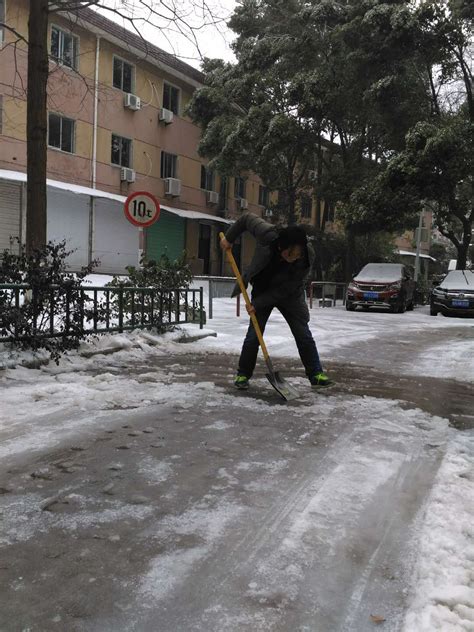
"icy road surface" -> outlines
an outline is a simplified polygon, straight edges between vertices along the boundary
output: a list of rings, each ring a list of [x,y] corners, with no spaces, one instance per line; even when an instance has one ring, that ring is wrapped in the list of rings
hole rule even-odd
[[[77,355],[40,369],[9,369],[0,374],[2,393],[0,464],[0,631],[5,632],[238,632],[242,631],[363,632],[378,629],[400,632],[460,632],[474,629],[473,559],[473,460],[473,322],[431,318],[423,310],[401,315],[347,313],[341,310],[316,310],[312,324],[324,362],[337,384],[330,392],[312,393],[294,354],[284,325],[276,316],[268,330],[268,345],[276,366],[302,392],[299,401],[283,403],[265,380],[261,364],[249,392],[237,394],[230,384],[245,322],[229,318],[226,300],[209,325],[219,336],[186,345],[140,334],[98,340],[95,349],[108,352],[90,357]]]

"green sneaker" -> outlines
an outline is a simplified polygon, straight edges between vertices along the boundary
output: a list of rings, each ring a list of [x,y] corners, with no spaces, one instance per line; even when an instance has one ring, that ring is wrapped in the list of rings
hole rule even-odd
[[[241,390],[245,390],[249,388],[249,381],[247,377],[243,375],[237,375],[234,381],[234,385],[239,389]]]
[[[333,385],[335,383],[323,372],[319,372],[310,378],[311,385],[315,387],[320,387],[325,388]]]

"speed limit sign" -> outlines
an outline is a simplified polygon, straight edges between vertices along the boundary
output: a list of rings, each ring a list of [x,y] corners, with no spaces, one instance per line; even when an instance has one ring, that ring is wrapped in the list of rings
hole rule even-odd
[[[129,222],[140,228],[148,227],[158,220],[160,213],[160,205],[158,201],[151,193],[141,191],[130,194],[125,201],[124,210],[125,215]]]

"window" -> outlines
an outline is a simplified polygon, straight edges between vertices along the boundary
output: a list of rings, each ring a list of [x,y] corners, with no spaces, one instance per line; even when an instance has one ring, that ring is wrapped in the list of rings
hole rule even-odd
[[[134,67],[125,61],[117,57],[113,57],[113,86],[122,90],[127,93],[133,93],[133,81]]]
[[[48,119],[48,145],[66,152],[71,153],[75,152],[74,151],[75,121],[55,114],[49,114]]]
[[[51,33],[51,57],[59,63],[74,69],[77,69],[78,50],[78,38],[75,36],[62,30],[53,25]]]
[[[130,139],[122,137],[112,134],[111,153],[111,163],[123,167],[131,168],[131,158],[132,142]]]
[[[163,90],[163,107],[166,109],[171,110],[174,114],[179,115],[179,89],[169,84],[164,83]]]
[[[5,23],[6,19],[5,0],[0,0],[0,23]],[[4,28],[0,26],[0,49],[2,45],[4,40]]]
[[[245,198],[245,179],[242,177],[235,177],[234,186],[234,197],[237,198]]]
[[[167,153],[162,151],[161,154],[161,165],[160,174],[161,178],[177,178],[177,155]]]
[[[326,212],[327,210],[327,222],[334,222],[335,220],[335,216],[336,208],[335,204],[331,202],[332,203],[327,203],[325,210]]]
[[[266,186],[260,185],[259,188],[259,199],[258,204],[265,207],[268,207],[269,201],[269,190]]]
[[[214,190],[214,172],[203,165],[201,165],[201,189],[212,191]]]
[[[301,217],[304,218],[311,218],[312,210],[312,199],[311,197],[307,195],[302,195],[304,196],[301,196],[300,208],[301,212]]]

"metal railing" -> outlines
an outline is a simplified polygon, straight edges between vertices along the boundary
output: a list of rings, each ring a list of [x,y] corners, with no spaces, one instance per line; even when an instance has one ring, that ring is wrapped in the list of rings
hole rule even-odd
[[[137,329],[143,329],[188,323],[199,323],[201,330],[204,324],[203,288],[193,289],[176,288],[164,290],[159,289],[121,286],[111,287],[83,286],[79,288],[54,285],[41,289],[22,284],[0,284],[0,342],[21,341],[32,337],[37,339],[89,334],[115,332]],[[29,334],[24,336],[25,324],[28,328]]]
[[[326,302],[329,297],[335,306],[337,301],[340,297],[344,306],[346,302],[347,287],[347,283],[331,282],[314,281],[310,283],[309,292],[309,304],[311,309],[313,306],[313,300],[316,299],[320,300],[321,307],[327,307]],[[321,292],[317,291],[321,287]]]
[[[204,276],[197,276],[192,279],[196,282],[207,284],[208,302],[208,313],[207,315],[209,319],[213,319],[213,298],[230,298],[233,289],[236,283],[236,279],[232,277]]]

